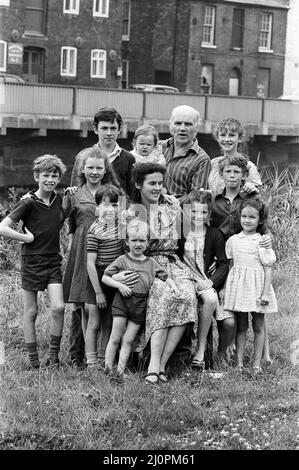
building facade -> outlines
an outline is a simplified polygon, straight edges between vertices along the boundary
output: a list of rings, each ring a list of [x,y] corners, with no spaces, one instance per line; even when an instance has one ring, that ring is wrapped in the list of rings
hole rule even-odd
[[[122,47],[122,55],[126,62],[129,83],[161,83],[178,87],[182,92],[199,93],[207,93],[242,96],[278,97],[282,94],[285,57],[285,50],[288,0],[202,0],[131,0],[130,32]],[[128,83],[123,79],[123,85]]]
[[[116,0],[25,0],[0,0],[0,73],[9,73],[19,75],[26,81],[33,83],[48,83],[68,85],[72,84],[96,87],[117,88],[121,87],[121,47],[122,25],[122,1]]]

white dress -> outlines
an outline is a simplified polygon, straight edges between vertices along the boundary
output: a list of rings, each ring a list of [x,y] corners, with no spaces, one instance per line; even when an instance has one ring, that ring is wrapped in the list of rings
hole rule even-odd
[[[272,266],[277,259],[273,250],[260,247],[259,242],[262,236],[257,233],[251,235],[247,235],[242,232],[229,238],[226,244],[226,252],[227,258],[233,260],[233,266],[228,275],[225,292],[224,309],[236,312],[255,312],[266,313],[277,312],[277,303],[275,294],[272,285],[269,292],[269,305],[261,307],[260,300],[263,291],[265,274],[263,266]]]

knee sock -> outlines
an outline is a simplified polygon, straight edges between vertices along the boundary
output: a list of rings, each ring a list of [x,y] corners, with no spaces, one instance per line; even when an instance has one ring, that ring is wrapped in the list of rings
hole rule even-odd
[[[97,364],[97,352],[86,352],[87,365],[92,365]]]
[[[40,366],[37,348],[37,343],[35,342],[31,343],[24,343],[26,344],[26,348],[29,356],[30,365],[35,368],[37,368]]]
[[[61,336],[56,336],[51,334],[50,337],[50,342],[48,355],[49,359],[56,361],[58,360],[58,355],[60,350]]]

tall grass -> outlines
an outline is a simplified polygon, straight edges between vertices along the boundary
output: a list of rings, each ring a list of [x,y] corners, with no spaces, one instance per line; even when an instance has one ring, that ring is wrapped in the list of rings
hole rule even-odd
[[[298,232],[298,173],[285,170],[282,174],[263,170],[265,184],[264,195],[271,204],[272,229],[278,261],[274,270],[274,284],[279,305],[279,313],[267,316],[270,332],[270,346],[273,363],[258,380],[247,370],[245,375],[238,374],[232,366],[221,376],[207,373],[198,376],[175,357],[170,363],[170,380],[166,385],[151,386],[142,381],[142,371],[129,374],[128,379],[122,383],[108,379],[102,372],[86,370],[79,372],[68,365],[68,336],[70,317],[70,306],[66,307],[65,326],[61,355],[62,365],[61,370],[41,369],[37,371],[25,372],[26,356],[24,349],[22,326],[22,301],[20,287],[18,256],[20,246],[8,241],[2,246],[6,256],[0,272],[0,340],[4,341],[6,358],[4,366],[0,366],[0,449],[101,449],[109,451],[117,449],[184,450],[192,451],[210,449],[260,450],[299,449],[298,414],[298,355],[291,355],[291,346],[299,351],[298,337],[299,273]],[[40,313],[37,322],[37,333],[41,357],[46,353],[50,320],[47,292],[39,294]],[[246,363],[252,361],[253,335],[250,331],[246,351]],[[65,246],[66,240],[64,231],[61,242]],[[216,326],[213,336],[217,342]]]

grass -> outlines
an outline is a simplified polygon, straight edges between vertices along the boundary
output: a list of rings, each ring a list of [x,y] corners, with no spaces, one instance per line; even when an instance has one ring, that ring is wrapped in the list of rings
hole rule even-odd
[[[274,272],[274,285],[279,305],[279,313],[268,316],[270,335],[270,346],[273,362],[260,378],[252,377],[249,368],[243,376],[230,367],[221,377],[208,373],[198,376],[192,372],[178,359],[171,362],[173,377],[167,384],[152,386],[142,381],[142,371],[130,373],[128,379],[121,383],[109,379],[102,372],[86,370],[79,372],[69,366],[67,357],[70,307],[66,307],[65,326],[61,355],[62,366],[59,371],[43,368],[38,371],[27,371],[22,328],[22,304],[20,288],[18,246],[5,247],[6,257],[1,262],[6,264],[0,275],[0,339],[5,345],[5,363],[0,368],[0,450],[67,450],[72,449],[131,450],[180,451],[217,450],[299,450],[298,380],[299,346],[298,342],[299,268],[299,254],[295,243],[298,232],[298,215],[295,211],[289,218],[289,233],[284,234],[284,225],[277,222],[275,233],[275,241],[278,260]],[[46,292],[40,295],[40,314],[36,323],[41,357],[45,355],[48,342],[49,322],[48,300]],[[279,207],[290,196],[287,185],[282,192],[280,186],[286,184],[284,180],[272,194]],[[250,330],[247,343],[246,358],[249,364],[252,358],[253,336]],[[283,237],[293,240],[293,247],[280,241]],[[282,210],[277,220],[284,220],[285,214]],[[277,215],[277,209],[273,208],[272,217]]]

